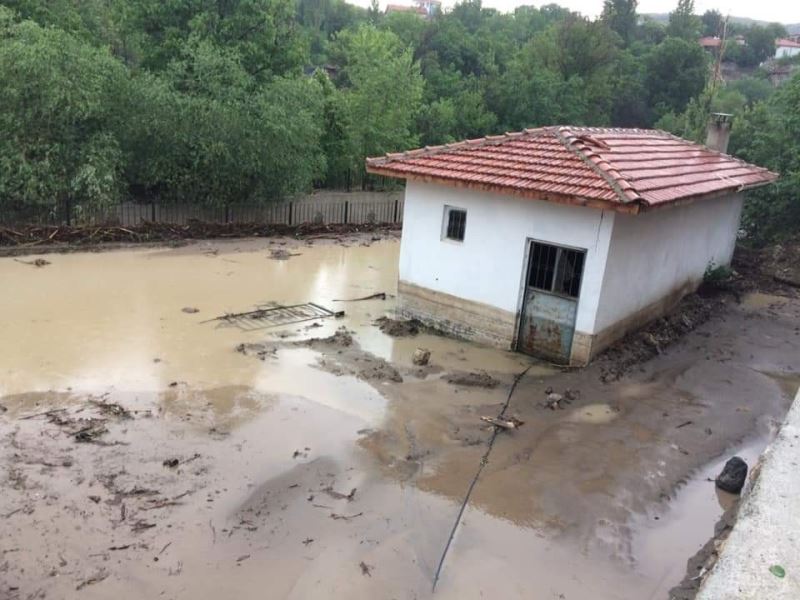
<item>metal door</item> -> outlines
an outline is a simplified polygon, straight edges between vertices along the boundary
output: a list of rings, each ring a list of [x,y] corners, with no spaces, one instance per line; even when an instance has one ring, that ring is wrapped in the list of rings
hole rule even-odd
[[[580,287],[586,251],[532,241],[529,248],[518,345],[520,351],[559,363],[569,363],[574,332]]]

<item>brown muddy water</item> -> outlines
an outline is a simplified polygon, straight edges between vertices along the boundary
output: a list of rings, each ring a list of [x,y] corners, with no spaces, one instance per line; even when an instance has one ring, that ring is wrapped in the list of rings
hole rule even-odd
[[[47,256],[51,263],[41,268],[0,257],[0,465],[0,599],[47,598],[506,598],[627,599],[664,598],[683,576],[687,559],[711,537],[715,521],[731,500],[707,481],[734,452],[752,464],[780,422],[800,378],[799,302],[762,296],[734,305],[622,381],[603,385],[595,368],[565,374],[521,356],[427,334],[392,339],[372,323],[392,311],[393,301],[334,302],[396,289],[398,240],[353,236],[305,243],[288,240],[199,243],[188,247]],[[345,317],[248,332],[207,319],[269,303],[293,304],[311,301],[346,313]],[[464,495],[476,472],[491,434],[479,416],[498,414],[515,375],[530,367],[511,397],[509,412],[526,422],[519,430],[499,435],[453,539],[434,593],[431,584]],[[480,369],[497,383],[491,388],[448,383]],[[547,387],[575,398],[562,411],[543,408]],[[417,346],[431,349],[431,365],[416,368],[410,359]],[[316,343],[344,326],[352,337]],[[289,260],[270,260],[271,249],[289,250]]]

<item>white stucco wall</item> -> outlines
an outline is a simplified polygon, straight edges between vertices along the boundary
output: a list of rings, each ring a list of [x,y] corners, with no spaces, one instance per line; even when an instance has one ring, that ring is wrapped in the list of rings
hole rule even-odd
[[[576,320],[576,330],[588,333],[593,331],[598,298],[600,294],[608,246],[614,221],[619,215],[609,211],[537,201],[440,185],[427,184],[409,181],[406,188],[404,218],[399,267],[400,280],[437,291],[496,307],[515,314],[519,309],[527,238],[588,250]],[[465,238],[462,243],[441,239],[445,205],[467,210]]]
[[[775,59],[781,58],[797,56],[800,52],[800,48],[795,47],[783,46],[778,46],[776,49]]]
[[[615,218],[594,334],[664,297],[688,282],[699,283],[710,261],[720,265],[729,264],[733,254],[742,206],[742,195],[738,194],[633,215],[619,214]]]

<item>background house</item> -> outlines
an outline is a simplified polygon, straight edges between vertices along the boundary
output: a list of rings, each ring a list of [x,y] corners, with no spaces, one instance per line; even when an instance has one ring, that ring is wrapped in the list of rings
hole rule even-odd
[[[399,274],[399,313],[417,318],[461,336],[531,353],[554,361],[582,364],[628,331],[666,312],[685,294],[697,288],[708,266],[729,264],[734,249],[744,190],[766,184],[776,179],[776,174],[663,132],[654,130],[547,127],[369,159],[366,166],[371,173],[407,179]],[[724,114],[711,123],[709,143],[724,150],[731,122]]]
[[[776,47],[775,58],[785,58],[797,56],[800,52],[800,42],[796,39],[777,39],[775,43]]]

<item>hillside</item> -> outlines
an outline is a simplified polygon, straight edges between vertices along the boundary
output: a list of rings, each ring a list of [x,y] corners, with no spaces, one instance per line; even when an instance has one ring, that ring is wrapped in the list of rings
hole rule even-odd
[[[730,16],[730,22],[732,23],[749,26],[754,25],[765,26],[771,23],[770,21],[759,20],[742,17]],[[646,13],[641,15],[642,18],[648,18],[658,22],[667,24],[669,17],[668,13]],[[791,23],[793,24],[782,23],[790,34],[800,34],[800,23]]]

